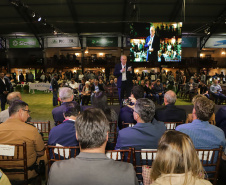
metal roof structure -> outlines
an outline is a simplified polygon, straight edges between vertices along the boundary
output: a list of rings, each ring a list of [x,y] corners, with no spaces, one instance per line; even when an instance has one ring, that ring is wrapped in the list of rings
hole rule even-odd
[[[109,34],[116,34],[114,33],[125,35],[129,33],[129,24],[133,22],[183,22],[182,34],[205,34],[209,32],[221,35],[226,35],[226,0],[140,0],[0,0],[0,36],[9,35],[25,35],[46,36],[58,33],[67,34],[85,35],[90,33]]]

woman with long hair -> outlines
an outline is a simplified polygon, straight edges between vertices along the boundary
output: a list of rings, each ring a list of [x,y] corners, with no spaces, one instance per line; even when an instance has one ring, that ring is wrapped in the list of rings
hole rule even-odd
[[[210,181],[204,180],[205,172],[197,154],[192,141],[189,136],[183,133],[176,131],[167,131],[160,139],[156,157],[151,170],[151,177],[152,185],[161,185],[165,184],[176,185],[211,185]]]

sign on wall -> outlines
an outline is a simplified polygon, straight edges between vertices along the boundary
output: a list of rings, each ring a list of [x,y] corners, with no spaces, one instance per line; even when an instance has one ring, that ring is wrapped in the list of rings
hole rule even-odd
[[[118,37],[87,37],[86,40],[87,42],[86,43],[87,47],[118,47]]]
[[[79,41],[78,37],[61,37],[57,38],[47,38],[47,47],[79,47]]]
[[[222,38],[209,38],[206,43],[205,46],[207,48],[226,48],[226,37]]]
[[[9,48],[40,48],[40,46],[38,40],[35,38],[10,38],[9,41]]]

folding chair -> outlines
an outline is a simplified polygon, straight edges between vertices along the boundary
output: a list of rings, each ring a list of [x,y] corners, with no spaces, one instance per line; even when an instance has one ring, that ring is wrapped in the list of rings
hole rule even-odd
[[[165,126],[166,126],[167,130],[175,130],[175,128],[179,125],[183,124],[183,121],[179,122],[164,122]]]
[[[217,180],[219,173],[220,162],[221,160],[223,147],[221,145],[219,148],[213,149],[196,149],[197,153],[202,164],[208,176],[207,179],[213,182],[213,185],[215,185],[217,184]]]
[[[44,142],[47,143],[48,141],[50,129],[50,121],[46,122],[27,122],[31,124],[32,124],[39,130],[43,137]]]
[[[49,169],[53,163],[54,162],[56,161],[67,160],[71,158],[75,158],[80,152],[80,147],[78,146],[64,147],[66,146],[52,146],[48,145],[46,146],[46,150],[48,162]]]
[[[27,159],[27,155],[26,142],[22,143],[24,144],[8,144],[10,145],[4,144],[0,144],[0,148],[2,149],[0,153],[0,167],[5,174],[8,175],[23,174],[23,179],[24,177],[23,183],[24,185],[28,185],[28,174]]]
[[[106,155],[107,157],[116,161],[119,161],[131,163],[130,162],[132,154],[132,150],[130,149],[126,149],[128,150],[106,150]]]

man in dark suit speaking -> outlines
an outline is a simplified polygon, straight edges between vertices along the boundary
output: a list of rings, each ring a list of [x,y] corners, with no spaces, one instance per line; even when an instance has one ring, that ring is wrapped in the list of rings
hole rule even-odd
[[[157,62],[158,60],[158,52],[160,49],[160,41],[159,37],[155,35],[155,30],[154,26],[151,26],[150,29],[150,36],[147,37],[146,40],[144,47],[147,48],[147,56],[146,60],[150,62]]]
[[[122,55],[120,61],[121,59],[121,63],[120,64],[116,64],[114,72],[114,76],[118,77],[117,78],[117,83],[119,98],[120,104],[122,107],[122,99],[124,99],[124,93],[126,92],[127,99],[130,96],[132,87],[133,85],[132,81],[132,77],[134,73],[134,72],[131,65],[127,63],[127,57],[124,55]]]

